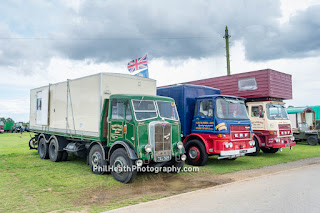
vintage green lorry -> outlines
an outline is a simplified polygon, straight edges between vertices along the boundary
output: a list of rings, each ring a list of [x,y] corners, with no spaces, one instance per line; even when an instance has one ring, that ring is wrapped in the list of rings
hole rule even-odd
[[[171,167],[182,168],[186,158],[181,140],[181,127],[174,100],[167,97],[156,96],[156,86],[154,80],[127,75],[104,73],[99,74],[55,84],[31,90],[30,125],[30,131],[36,133],[35,137],[31,139],[31,143],[37,147],[40,158],[44,159],[49,158],[54,162],[66,160],[69,154],[74,154],[81,157],[87,157],[87,161],[91,168],[93,173],[98,174],[110,171],[114,178],[119,181],[125,183],[131,182],[140,168]]]

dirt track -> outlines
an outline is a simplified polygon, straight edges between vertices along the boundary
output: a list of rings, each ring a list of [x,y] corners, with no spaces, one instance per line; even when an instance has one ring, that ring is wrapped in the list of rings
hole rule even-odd
[[[146,195],[158,198],[186,192],[232,182],[262,175],[276,173],[284,170],[288,170],[308,165],[316,164],[320,164],[320,156],[315,158],[305,159],[293,162],[264,167],[259,169],[245,170],[233,173],[229,173],[220,175],[205,174],[187,175],[165,174],[147,174],[142,176],[139,181],[137,181],[131,184],[121,185],[111,190],[106,190],[103,188],[95,188],[88,192],[87,197],[88,197],[86,205],[97,204],[105,204],[109,202],[115,202],[126,199],[134,199],[136,200]],[[83,201],[80,205],[84,205]]]

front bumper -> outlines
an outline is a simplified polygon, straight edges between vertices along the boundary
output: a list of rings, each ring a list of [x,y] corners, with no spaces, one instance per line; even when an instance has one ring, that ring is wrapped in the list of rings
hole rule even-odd
[[[230,159],[243,156],[246,154],[255,152],[256,151],[256,147],[252,147],[254,148],[245,149],[235,150],[226,151],[222,151],[220,152],[220,156],[217,158],[220,159],[229,158]]]
[[[292,142],[288,143],[274,144],[273,143],[272,148],[278,148],[291,147],[296,145],[296,143],[295,142]]]

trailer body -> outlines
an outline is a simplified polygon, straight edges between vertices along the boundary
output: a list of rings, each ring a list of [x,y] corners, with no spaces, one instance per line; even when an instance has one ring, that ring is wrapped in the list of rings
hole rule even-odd
[[[174,100],[170,98],[156,96],[156,80],[136,76],[107,73],[98,74],[42,87],[31,90],[30,99],[30,131],[35,132],[37,136],[29,141],[30,148],[36,147],[38,142],[38,151],[41,158],[49,158],[55,162],[63,160],[69,152],[87,158],[93,172],[100,174],[105,166],[110,166],[112,175],[116,180],[126,183],[132,181],[137,171],[132,169],[123,172],[123,168],[127,166],[131,167],[135,165],[139,167],[143,165],[156,166],[163,166],[174,165],[182,168],[185,157],[180,135],[180,122],[176,111]]]
[[[293,134],[292,136],[291,123],[284,107],[283,99],[292,99],[292,79],[291,75],[283,73],[270,69],[264,69],[266,70],[261,70],[225,76],[211,78],[184,83],[187,84],[192,84],[201,85],[219,88],[224,95],[234,95],[246,98],[246,103],[248,111],[255,137],[256,145],[258,145],[256,154],[259,154],[260,147],[264,152],[273,153],[277,152],[279,148],[295,146]]]
[[[203,165],[207,159],[207,155],[219,155],[219,159],[225,158],[232,159],[242,156],[247,153],[251,153],[255,151],[253,144],[253,135],[251,129],[251,124],[246,111],[243,98],[231,96],[220,95],[220,90],[214,88],[203,86],[185,84],[175,86],[161,87],[156,90],[158,95],[171,97],[175,100],[180,118],[182,131],[182,135],[187,154],[188,163],[192,165]],[[237,112],[233,117],[232,112]]]

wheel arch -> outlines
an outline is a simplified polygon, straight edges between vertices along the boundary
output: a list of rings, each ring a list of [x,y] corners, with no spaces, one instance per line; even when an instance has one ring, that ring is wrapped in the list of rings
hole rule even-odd
[[[129,158],[133,160],[134,160],[138,159],[137,155],[133,148],[127,143],[124,141],[118,141],[114,143],[113,143],[108,152],[107,159],[109,162],[112,153],[117,149],[119,148],[123,148],[125,149],[127,153]]]
[[[260,147],[261,147],[262,141],[260,137],[261,136],[259,136],[255,134],[253,134],[253,139],[256,138],[258,142]]]
[[[100,142],[94,141],[92,142],[91,142],[88,149],[89,150],[88,154],[90,152],[91,148],[95,145],[99,145],[101,148],[103,156],[103,159],[106,159],[106,154],[105,150],[103,146]]]
[[[206,151],[208,154],[209,150],[209,143],[202,135],[198,134],[191,134],[185,138],[183,142],[183,143],[186,149],[186,147],[189,141],[196,139],[200,141],[205,145]]]

